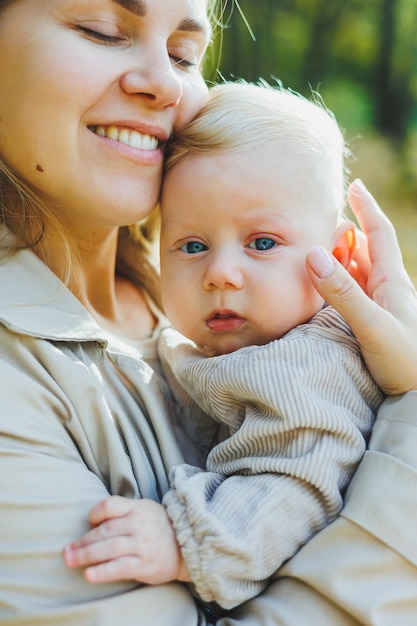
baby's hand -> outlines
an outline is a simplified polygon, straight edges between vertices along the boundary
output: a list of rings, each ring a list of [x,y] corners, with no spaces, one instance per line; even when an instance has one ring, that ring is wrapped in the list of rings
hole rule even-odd
[[[182,558],[172,525],[164,507],[156,502],[147,499],[133,500],[117,496],[112,496],[98,503],[91,511],[89,516],[92,529],[79,539],[68,545],[64,551],[64,560],[69,567],[86,567],[84,574],[87,581],[94,583],[100,583],[124,580],[135,580],[149,584],[162,584],[174,580],[189,581],[188,572]]]

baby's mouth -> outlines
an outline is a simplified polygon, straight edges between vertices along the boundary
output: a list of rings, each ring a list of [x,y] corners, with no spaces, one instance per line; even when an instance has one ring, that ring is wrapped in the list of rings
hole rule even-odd
[[[232,311],[220,311],[212,314],[206,321],[206,325],[209,330],[216,332],[225,332],[229,331],[238,330],[245,324],[246,320],[236,313]]]
[[[146,134],[139,133],[138,131],[126,128],[125,127],[107,126],[97,125],[99,126],[89,126],[89,129],[100,137],[104,137],[121,143],[137,149],[152,151],[158,149],[159,142],[156,137]]]

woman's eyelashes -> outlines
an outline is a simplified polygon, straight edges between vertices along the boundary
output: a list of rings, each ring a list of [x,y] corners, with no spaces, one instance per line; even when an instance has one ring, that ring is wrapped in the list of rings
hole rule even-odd
[[[110,31],[115,29],[113,25],[109,25],[108,30],[103,27],[102,31],[97,29],[89,26],[77,24],[77,29],[82,35],[91,40],[101,43],[109,45],[118,45],[126,41],[126,37],[124,37],[120,34],[116,35],[115,33]]]
[[[127,37],[113,35],[85,26],[77,26],[78,29],[86,38],[99,43],[111,46],[112,45],[118,45],[123,44],[127,41]],[[194,52],[189,52],[184,55],[180,54],[177,52],[172,52],[168,51],[168,54],[173,64],[183,69],[188,70],[199,67],[199,62]]]
[[[182,59],[176,56],[171,54],[170,57],[175,65],[181,66],[186,69],[197,66],[196,65],[196,63],[190,61],[186,58]]]
[[[178,65],[185,69],[188,69],[200,66],[201,59],[203,54],[203,50],[200,46],[198,41],[190,40],[185,40],[181,36],[180,41],[176,42],[174,36],[168,43],[167,47],[168,53],[174,65]]]
[[[75,24],[74,29],[81,33],[82,36],[90,40],[107,45],[116,45],[124,44],[130,41],[140,40],[140,35],[139,31],[126,31],[116,22],[104,20],[97,20],[97,22],[80,22]],[[205,48],[205,40],[201,42],[199,38],[188,38],[180,34],[174,33],[167,41],[167,53],[173,64],[187,70],[194,68],[199,68]]]

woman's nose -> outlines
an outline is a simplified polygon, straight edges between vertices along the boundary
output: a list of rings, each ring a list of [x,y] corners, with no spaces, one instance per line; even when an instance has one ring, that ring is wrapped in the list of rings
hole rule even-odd
[[[183,83],[179,72],[169,56],[166,50],[154,54],[148,53],[147,58],[142,57],[135,67],[125,73],[121,80],[121,87],[127,94],[134,95],[140,95],[159,108],[176,107],[179,103],[183,94]]]

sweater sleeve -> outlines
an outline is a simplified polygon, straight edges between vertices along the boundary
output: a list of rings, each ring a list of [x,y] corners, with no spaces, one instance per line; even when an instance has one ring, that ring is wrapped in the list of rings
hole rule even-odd
[[[387,398],[379,410],[367,450],[345,494],[345,506],[335,521],[322,530],[278,572],[279,577],[270,584],[264,593],[238,608],[224,618],[216,622],[217,626],[297,626],[309,624],[324,626],[412,626],[416,623],[417,607],[417,538],[416,529],[417,441],[417,392],[413,391],[404,396]]]
[[[253,346],[222,357],[203,358],[190,347],[182,346],[170,360],[171,367],[180,382],[204,410],[228,424],[231,436],[215,447],[209,455],[205,472],[189,466],[178,466],[171,471],[171,489],[165,496],[164,503],[175,528],[182,552],[197,591],[204,601],[215,601],[225,608],[230,608],[258,594],[266,585],[272,574],[306,542],[337,515],[341,508],[343,492],[365,450],[365,443],[382,395],[364,367],[355,340],[341,327],[328,329],[320,323],[302,326],[285,338],[263,346]]]

